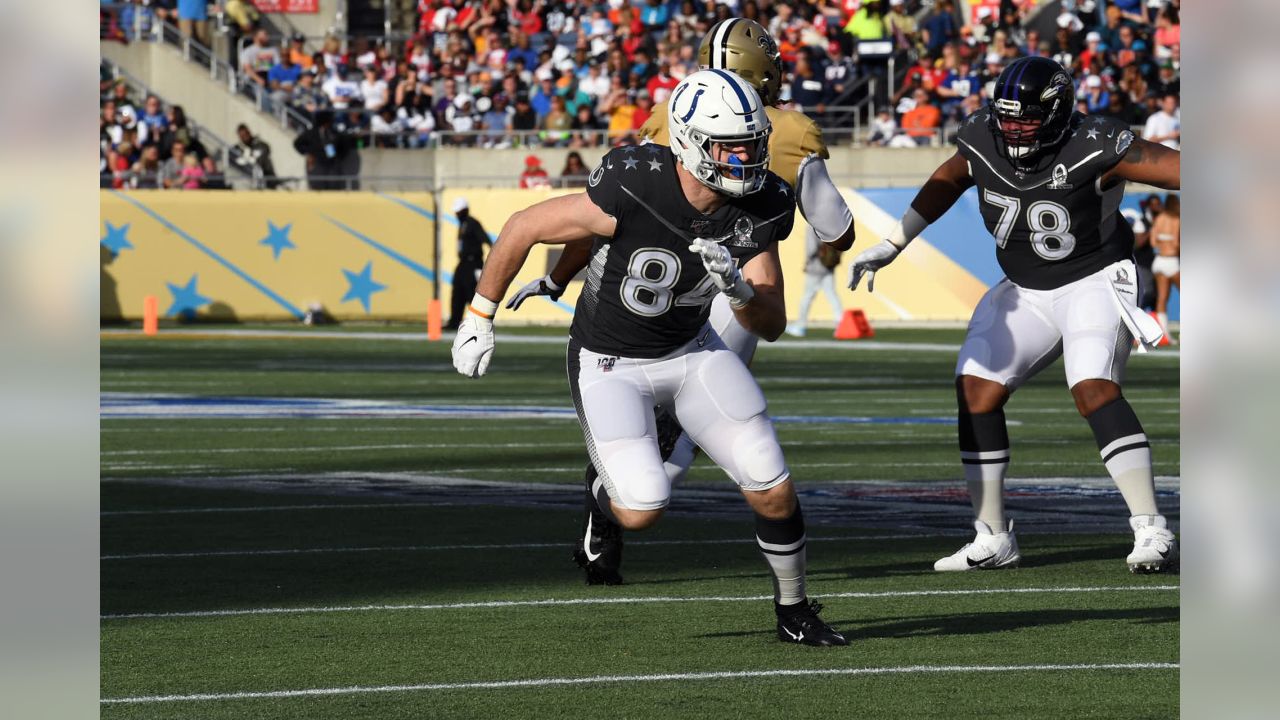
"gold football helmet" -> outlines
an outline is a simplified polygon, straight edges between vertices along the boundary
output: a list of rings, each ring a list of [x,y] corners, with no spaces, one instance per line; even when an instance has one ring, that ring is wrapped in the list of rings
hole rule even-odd
[[[733,18],[717,22],[702,39],[698,54],[698,62],[702,68],[723,69],[734,72],[755,87],[765,105],[770,107],[778,101],[781,87],[782,67],[777,44],[764,27],[752,20],[743,18]]]

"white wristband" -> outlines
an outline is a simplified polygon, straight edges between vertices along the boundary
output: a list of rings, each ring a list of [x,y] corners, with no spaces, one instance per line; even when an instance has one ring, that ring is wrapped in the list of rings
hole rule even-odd
[[[475,314],[485,319],[492,320],[496,314],[498,307],[498,303],[488,299],[476,293],[473,297],[470,303],[470,311]]]
[[[555,281],[549,272],[544,278],[544,282],[549,289],[556,293],[562,293],[565,288],[561,286]]]
[[[903,249],[930,225],[913,207],[909,207],[900,222],[886,239],[901,250]]]
[[[754,297],[755,293],[751,285],[740,279],[734,285],[730,292],[726,293],[731,308],[738,309],[743,307],[749,303]]]

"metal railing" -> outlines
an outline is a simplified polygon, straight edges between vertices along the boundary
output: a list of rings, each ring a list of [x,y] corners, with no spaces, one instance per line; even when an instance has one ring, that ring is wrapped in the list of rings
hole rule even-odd
[[[157,96],[166,107],[174,104],[167,101],[158,93],[119,66],[105,58],[100,58],[100,64],[105,67],[113,79],[123,79],[127,85],[144,99],[148,96]],[[187,123],[194,133],[206,147],[211,144],[217,148],[209,153],[222,163],[228,156],[229,144],[219,136],[189,117]]]
[[[247,78],[228,63],[220,59],[212,49],[180,31],[176,26],[141,12],[132,12],[133,24],[127,29],[119,27],[118,20],[123,14],[124,5],[102,5],[101,10],[100,35],[105,39],[152,42],[169,45],[179,50],[185,60],[208,68],[211,79],[226,83],[228,92],[252,99],[259,110],[273,116],[282,127],[295,131],[308,129],[313,125],[307,116],[286,103],[273,101],[269,89]],[[121,33],[119,37],[114,36],[117,31]]]

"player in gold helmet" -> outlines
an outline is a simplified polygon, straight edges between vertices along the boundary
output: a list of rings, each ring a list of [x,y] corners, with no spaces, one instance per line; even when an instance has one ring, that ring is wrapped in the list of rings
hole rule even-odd
[[[743,18],[733,18],[717,22],[704,37],[699,47],[699,63],[703,69],[731,70],[756,88],[773,128],[768,142],[769,169],[793,187],[799,209],[818,239],[842,251],[852,247],[855,232],[852,213],[827,173],[824,160],[829,156],[819,126],[802,112],[775,107],[780,95],[783,70],[776,42],[758,22]],[[515,311],[529,297],[542,295],[557,299],[572,278],[587,265],[592,243],[567,244],[558,262],[548,275],[523,287],[505,306]],[[670,414],[658,412],[658,437],[666,467],[673,483],[682,478],[695,458],[697,447]],[[754,355],[758,337],[740,326],[726,302],[714,301],[709,322],[727,346],[749,365]],[[588,584],[620,584],[621,528],[606,528],[605,539],[617,544],[614,550],[595,560],[577,551],[574,557],[586,571]],[[652,114],[638,133],[645,142],[670,146],[668,100],[654,107]],[[589,487],[595,471],[593,466],[587,467]],[[604,558],[612,559],[605,567]]]

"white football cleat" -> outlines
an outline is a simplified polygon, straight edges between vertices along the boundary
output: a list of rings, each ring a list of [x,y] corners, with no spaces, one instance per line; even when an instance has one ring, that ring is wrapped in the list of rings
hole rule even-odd
[[[1017,567],[1021,559],[1015,535],[1012,530],[1014,522],[1010,521],[1004,531],[996,533],[985,523],[976,519],[973,524],[977,533],[974,541],[964,546],[954,554],[935,561],[934,570],[940,572],[967,571],[977,569],[1009,569]]]
[[[1179,551],[1177,541],[1173,533],[1167,529],[1166,519],[1161,515],[1140,515],[1131,517],[1129,522],[1135,536],[1134,549],[1126,559],[1130,572],[1143,574],[1164,572],[1176,569],[1179,564]]]

